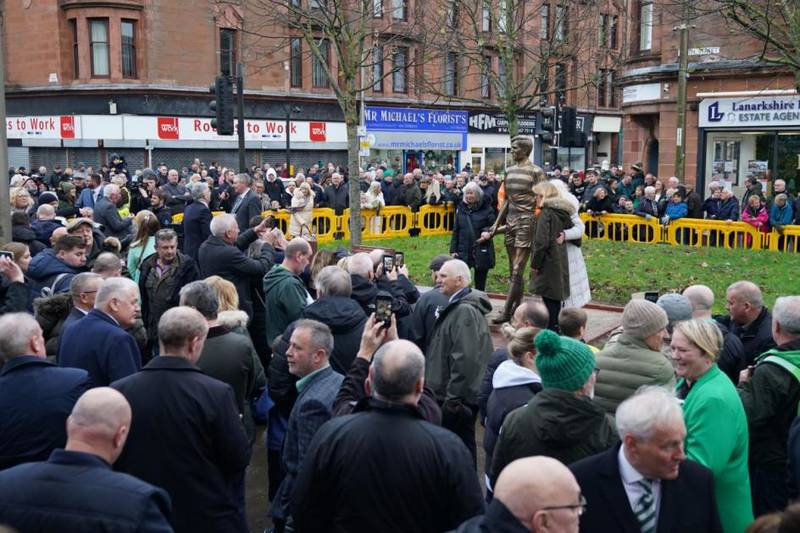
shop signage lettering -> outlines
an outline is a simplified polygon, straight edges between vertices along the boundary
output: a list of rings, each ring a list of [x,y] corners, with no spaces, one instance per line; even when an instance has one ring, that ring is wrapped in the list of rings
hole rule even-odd
[[[467,131],[468,113],[464,111],[434,110],[426,109],[368,107],[365,112],[366,126],[368,131],[386,131],[409,130],[424,131],[457,132],[461,133]]]
[[[772,97],[762,97],[706,99],[701,102],[699,112],[699,127],[728,127],[743,126],[748,127],[771,126],[775,127],[786,126],[796,126],[800,121],[800,96]]]
[[[469,114],[468,124],[470,132],[481,133],[508,134],[508,121],[503,113],[495,113],[473,112]],[[518,124],[518,133],[524,135],[534,135],[536,118],[535,114],[521,114],[517,116]]]

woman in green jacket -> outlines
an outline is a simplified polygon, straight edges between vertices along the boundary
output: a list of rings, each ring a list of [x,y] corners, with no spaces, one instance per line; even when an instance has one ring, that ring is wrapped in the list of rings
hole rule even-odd
[[[715,360],[722,346],[723,338],[719,329],[711,320],[695,319],[676,324],[671,341],[672,356],[676,363],[676,371],[680,379],[676,386],[676,394],[682,400],[687,433],[685,447],[687,457],[708,467],[714,474],[716,496],[719,514],[725,533],[742,533],[753,520],[748,467],[748,452],[749,436],[746,416],[740,399],[732,382],[716,365]]]

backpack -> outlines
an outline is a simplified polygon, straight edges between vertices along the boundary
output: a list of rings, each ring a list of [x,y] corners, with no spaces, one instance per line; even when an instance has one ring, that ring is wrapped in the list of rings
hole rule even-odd
[[[46,286],[41,289],[41,297],[48,297],[57,294],[55,290],[58,285],[65,277],[69,275],[68,273],[59,273],[55,278],[51,285],[48,287]]]

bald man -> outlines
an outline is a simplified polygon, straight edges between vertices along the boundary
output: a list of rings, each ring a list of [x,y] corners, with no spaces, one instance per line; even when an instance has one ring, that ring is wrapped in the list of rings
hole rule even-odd
[[[494,498],[488,507],[485,515],[470,519],[457,529],[456,533],[477,533],[501,531],[510,533],[517,532],[542,532],[577,533],[579,529],[579,518],[585,509],[586,503],[576,479],[567,467],[553,458],[542,456],[535,456],[516,460],[508,465],[501,473],[495,485]]]
[[[723,346],[717,358],[717,363],[720,369],[731,379],[734,384],[738,383],[740,371],[744,369],[746,360],[743,343],[736,335],[732,334],[724,324],[715,321],[723,335]],[[692,307],[692,317],[708,320],[713,320],[712,311],[715,299],[713,292],[710,288],[704,285],[693,285],[686,288],[682,294],[690,303]]]
[[[67,420],[67,441],[65,449],[54,450],[46,462],[26,463],[0,473],[0,516],[3,522],[21,531],[57,531],[61,533],[95,531],[139,532],[172,532],[167,520],[170,510],[170,499],[163,490],[126,474],[115,472],[110,468],[121,453],[126,441],[131,421],[131,409],[124,397],[113,389],[102,387],[89,390],[80,397]]]
[[[294,485],[292,506],[296,531],[326,533],[334,523],[340,531],[440,532],[450,530],[466,519],[483,512],[482,495],[470,454],[459,438],[451,432],[423,420],[416,406],[423,393],[425,358],[417,346],[409,341],[393,340],[380,347],[375,353],[365,386],[370,396],[358,402],[353,414],[335,418],[321,426],[315,434]]]
[[[744,348],[745,366],[753,365],[757,357],[776,346],[771,330],[772,324],[772,315],[764,304],[762,292],[759,287],[750,281],[737,281],[728,287],[726,293],[726,309],[730,315],[715,318],[719,322],[727,327],[729,331],[740,339]]]

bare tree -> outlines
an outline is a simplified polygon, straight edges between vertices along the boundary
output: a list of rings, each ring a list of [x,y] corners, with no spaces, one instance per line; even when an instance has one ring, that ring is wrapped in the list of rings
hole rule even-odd
[[[623,54],[620,48],[625,41],[619,36],[622,7],[609,2],[607,19],[602,19],[600,3],[577,0],[565,0],[558,3],[544,0],[522,2],[514,0],[449,0],[433,16],[440,20],[435,26],[447,29],[430,36],[427,44],[428,56],[442,58],[442,69],[434,68],[420,80],[424,85],[424,90],[448,102],[469,103],[497,109],[506,116],[510,137],[519,132],[518,114],[544,107],[557,98],[566,99],[570,92],[604,83],[600,71],[615,66]],[[601,31],[610,32],[612,23],[617,50],[612,50]]]
[[[762,44],[759,59],[768,62],[788,67],[794,73],[796,90],[800,91],[800,3],[796,0],[711,0],[712,12],[721,13],[725,20],[733,25],[737,30],[753,37]]]
[[[397,60],[397,49],[405,50],[419,38],[417,18],[408,12],[407,1],[401,0],[211,0],[217,4],[234,4],[243,11],[243,29],[248,43],[243,53],[245,65],[254,68],[272,68],[291,59],[291,39],[301,39],[305,49],[303,55],[311,58],[313,65],[312,74],[314,86],[328,86],[342,111],[347,130],[351,237],[353,244],[360,244],[362,223],[360,202],[359,167],[359,143],[357,132],[360,118],[359,99],[395,72],[402,70],[405,75],[412,66],[410,55],[406,53],[402,61]]]

